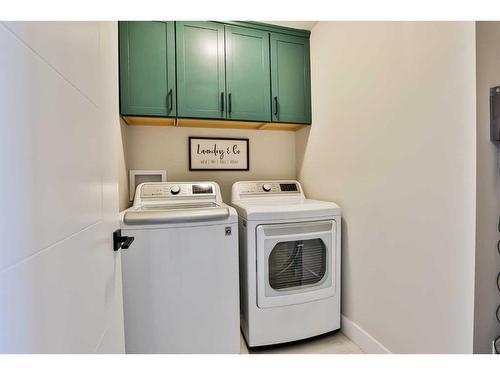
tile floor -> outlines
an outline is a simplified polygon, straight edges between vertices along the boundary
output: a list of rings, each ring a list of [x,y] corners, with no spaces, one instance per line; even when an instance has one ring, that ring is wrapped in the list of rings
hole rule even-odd
[[[340,332],[339,332],[298,343],[281,345],[274,347],[262,349],[252,349],[250,352],[241,333],[241,354],[364,354],[364,352],[355,344]]]

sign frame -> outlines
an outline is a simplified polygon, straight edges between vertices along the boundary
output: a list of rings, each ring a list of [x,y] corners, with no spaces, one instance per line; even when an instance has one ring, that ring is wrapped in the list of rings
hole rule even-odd
[[[209,137],[189,136],[188,141],[189,171],[250,171],[249,138],[237,138],[215,137]],[[242,142],[246,150],[246,168],[228,168],[220,167],[214,168],[209,166],[206,168],[193,168],[193,151],[192,143],[197,140],[211,140],[216,142],[219,141],[233,141]]]

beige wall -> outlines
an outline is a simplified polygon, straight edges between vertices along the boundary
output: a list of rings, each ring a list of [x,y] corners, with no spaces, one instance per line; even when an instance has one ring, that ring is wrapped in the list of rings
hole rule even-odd
[[[213,180],[219,183],[224,200],[229,203],[231,199],[231,188],[233,183],[239,180],[266,179],[295,179],[295,132],[247,130],[223,129],[184,128],[145,126],[124,126],[127,164],[128,169],[166,169],[168,181],[186,181]],[[249,138],[250,162],[250,171],[209,171],[205,172],[197,171],[189,172],[188,156],[188,136],[228,137],[243,138]],[[120,189],[121,202],[125,201],[122,195],[127,193],[124,189]]]
[[[500,22],[476,22],[476,29],[477,113],[477,193],[476,208],[477,212],[476,233],[476,257],[475,300],[474,351],[478,353],[491,353],[491,341],[500,334],[500,326],[496,320],[494,313],[500,301],[499,294],[495,284],[497,274],[500,270],[500,257],[496,249],[496,243],[500,238],[497,227],[498,215],[500,211],[499,202],[500,186],[498,168],[498,147],[490,141],[489,112],[489,88],[500,85]]]
[[[343,210],[343,315],[392,352],[425,353],[472,352],[475,225],[475,35],[473,22],[455,23],[320,22],[313,28],[311,40],[313,122],[311,130],[301,130],[297,135],[297,173],[309,197],[339,202]]]

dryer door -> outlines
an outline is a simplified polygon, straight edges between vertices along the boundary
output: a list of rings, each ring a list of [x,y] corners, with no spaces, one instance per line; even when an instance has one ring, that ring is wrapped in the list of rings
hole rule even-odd
[[[265,308],[297,304],[329,297],[335,295],[335,269],[334,265],[336,260],[336,223],[333,219],[328,221],[304,222],[285,224],[257,225],[257,305],[261,308]]]

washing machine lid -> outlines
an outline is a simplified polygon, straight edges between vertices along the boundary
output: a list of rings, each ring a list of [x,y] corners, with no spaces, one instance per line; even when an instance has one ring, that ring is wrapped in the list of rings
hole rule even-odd
[[[237,211],[239,216],[247,220],[268,221],[276,220],[299,219],[306,219],[339,216],[341,212],[340,208],[336,203],[302,198],[279,199],[271,198],[256,198],[237,201],[233,201],[232,205]]]
[[[137,187],[133,206],[121,213],[121,222],[122,228],[133,228],[140,229],[140,227],[152,228],[173,227],[186,225],[193,226],[224,224],[235,223],[237,219],[236,210],[223,203],[218,184],[214,182],[176,182],[142,183]]]
[[[130,208],[123,213],[122,220],[125,225],[130,226],[175,224],[198,223],[202,223],[213,224],[213,222],[230,220],[232,215],[231,208],[224,204],[219,204],[212,202],[188,202],[184,203],[147,204]]]

